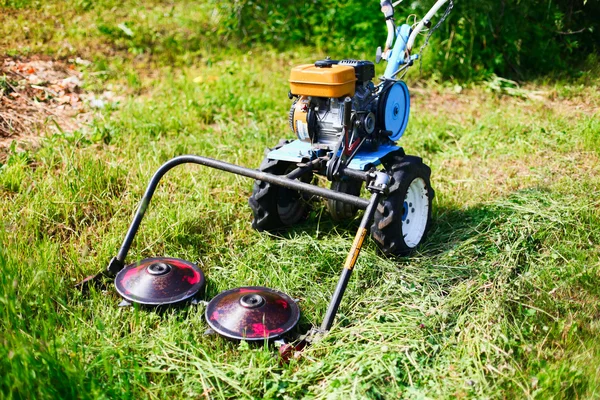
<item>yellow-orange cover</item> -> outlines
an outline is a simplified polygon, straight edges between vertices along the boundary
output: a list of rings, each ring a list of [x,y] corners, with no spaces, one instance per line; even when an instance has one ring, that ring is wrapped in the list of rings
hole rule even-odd
[[[355,84],[356,80],[354,67],[343,65],[334,65],[322,68],[314,66],[312,63],[295,67],[291,71],[289,82],[290,80],[291,93],[295,95],[320,97],[335,98],[339,98],[345,96],[353,96],[355,91]]]

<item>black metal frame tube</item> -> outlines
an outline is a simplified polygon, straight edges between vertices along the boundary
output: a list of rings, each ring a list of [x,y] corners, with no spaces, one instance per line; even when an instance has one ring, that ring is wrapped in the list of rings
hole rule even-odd
[[[325,316],[321,326],[321,331],[327,331],[331,328],[340,305],[357,259],[368,230],[368,226],[372,219],[376,210],[379,199],[382,193],[378,191],[374,191],[371,196],[369,204],[365,211],[350,251],[347,256],[345,264],[339,279]]]
[[[367,171],[367,172],[352,169],[344,167],[340,172],[341,175],[346,176],[352,179],[357,180],[361,180],[367,182],[372,179],[373,179],[373,177],[371,173]]]
[[[173,168],[179,165],[189,163],[197,164],[278,185],[290,189],[307,192],[313,195],[354,205],[360,209],[366,209],[371,202],[363,198],[323,188],[306,183],[252,169],[247,168],[202,156],[190,155],[184,155],[173,158],[162,165],[156,172],[151,179],[143,196],[135,215],[117,255],[109,264],[108,271],[115,274],[123,267],[125,259],[158,184],[164,175]]]
[[[348,150],[350,145],[351,127],[350,128],[351,121],[352,103],[352,99],[347,96],[344,100],[343,120],[344,142],[344,147],[343,152],[347,155]]]
[[[296,179],[307,173],[317,167],[322,163],[327,161],[329,158],[318,158],[298,167],[286,175],[286,178],[291,179]]]

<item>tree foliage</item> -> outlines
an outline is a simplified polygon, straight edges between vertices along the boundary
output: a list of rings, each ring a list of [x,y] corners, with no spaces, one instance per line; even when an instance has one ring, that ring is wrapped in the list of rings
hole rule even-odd
[[[475,79],[496,74],[521,80],[553,72],[565,71],[573,75],[584,62],[597,62],[596,55],[600,49],[600,0],[456,0],[454,9],[446,21],[432,37],[425,70],[462,79]],[[356,52],[372,52],[385,41],[386,33],[378,1],[348,0],[342,2],[335,0],[311,0],[300,2],[285,0],[239,0],[226,4],[213,0],[225,18],[222,35],[240,40],[247,45],[268,43],[281,49],[294,44],[314,45],[333,54],[342,56]],[[396,23],[408,21],[411,25],[415,21],[411,14],[422,17],[434,1],[415,1],[402,3],[396,7]],[[441,10],[434,21],[441,15]]]

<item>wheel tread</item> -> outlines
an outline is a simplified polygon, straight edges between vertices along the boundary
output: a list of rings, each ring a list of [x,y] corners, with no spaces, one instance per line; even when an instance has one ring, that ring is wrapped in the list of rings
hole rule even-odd
[[[255,180],[252,194],[248,201],[253,214],[252,227],[259,231],[271,231],[280,229],[285,227],[286,225],[282,220],[278,212],[277,195],[279,187],[263,181]],[[281,175],[285,173],[286,167],[290,164],[280,160],[276,160],[268,158],[269,152],[280,148],[291,141],[282,138],[275,147],[265,149],[265,157],[261,163],[259,169],[261,171]],[[308,207],[299,210],[297,215],[292,214],[292,224],[303,219],[308,215]]]
[[[394,220],[395,218],[395,214],[393,210],[392,210],[390,211],[389,211],[388,215],[382,219],[380,221],[377,225],[378,229],[382,230],[389,226]]]
[[[400,206],[404,202],[404,198],[398,198],[405,195],[399,191],[406,191],[411,181],[418,176],[425,180],[428,192],[429,204],[429,211],[428,218],[424,232],[420,242],[424,240],[428,232],[431,218],[432,201],[435,193],[431,187],[430,182],[431,169],[423,163],[421,157],[409,156],[404,156],[406,157],[394,159],[394,164],[386,166],[392,182],[389,187],[387,196],[381,200],[377,207],[371,230],[371,234],[374,240],[384,254],[389,255],[402,256],[410,254],[414,249],[408,247],[404,241],[404,236],[402,233],[402,213],[398,211]]]
[[[333,220],[337,221],[341,221],[353,218],[357,214],[358,208],[350,204],[334,200],[327,200],[327,208]],[[331,185],[331,189],[336,191],[353,195],[360,196],[360,192],[362,187],[362,182],[349,180],[345,180],[343,181],[334,181]]]

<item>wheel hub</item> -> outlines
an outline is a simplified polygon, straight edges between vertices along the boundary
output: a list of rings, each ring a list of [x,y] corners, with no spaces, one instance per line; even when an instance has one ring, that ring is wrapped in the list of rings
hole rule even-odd
[[[425,181],[421,178],[415,178],[411,183],[408,188],[403,206],[404,210],[402,218],[402,231],[406,245],[410,247],[416,247],[420,242],[425,232],[428,218],[429,206],[429,199]]]

